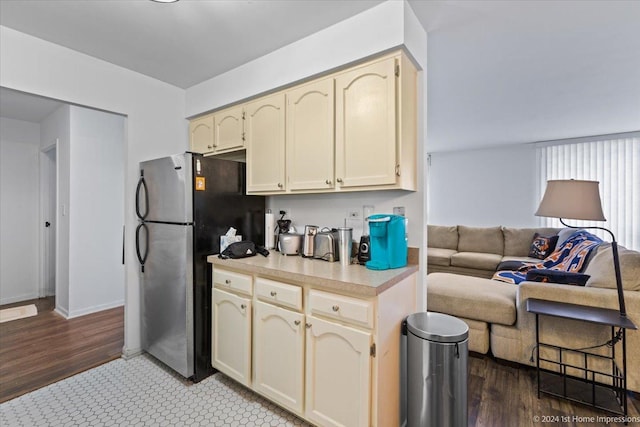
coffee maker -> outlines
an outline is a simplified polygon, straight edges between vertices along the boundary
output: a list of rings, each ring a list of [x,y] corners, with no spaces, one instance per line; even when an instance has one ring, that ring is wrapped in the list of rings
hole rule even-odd
[[[366,268],[374,270],[383,270],[403,267],[407,265],[407,241],[405,237],[405,217],[397,215],[378,214],[369,216],[370,259],[365,264]]]

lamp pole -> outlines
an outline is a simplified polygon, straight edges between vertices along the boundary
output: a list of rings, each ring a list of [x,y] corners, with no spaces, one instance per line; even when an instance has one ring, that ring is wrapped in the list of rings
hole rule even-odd
[[[623,293],[623,289],[622,282],[619,259],[618,248],[617,242],[613,233],[609,229],[602,227],[593,226],[589,227],[579,227],[570,225],[564,222],[563,218],[559,218],[561,223],[565,226],[569,228],[576,229],[596,229],[606,231],[611,237],[612,241],[611,243],[614,267],[618,297],[620,315],[623,317],[627,317]]]

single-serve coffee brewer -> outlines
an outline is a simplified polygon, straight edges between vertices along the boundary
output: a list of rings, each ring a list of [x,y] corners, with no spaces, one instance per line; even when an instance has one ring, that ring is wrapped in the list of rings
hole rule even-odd
[[[397,215],[378,214],[369,216],[370,259],[365,264],[366,268],[374,270],[383,270],[403,267],[407,265],[407,241],[405,237],[405,217]]]

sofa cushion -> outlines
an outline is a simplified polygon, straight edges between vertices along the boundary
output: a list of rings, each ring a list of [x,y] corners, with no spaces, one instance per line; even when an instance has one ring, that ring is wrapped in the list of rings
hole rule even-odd
[[[557,233],[559,237],[555,247],[559,248],[565,243],[568,238],[572,236],[577,230],[578,229],[568,227],[562,229]]]
[[[558,239],[558,235],[549,236],[545,236],[535,232],[532,242],[530,246],[530,250],[527,256],[534,258],[543,259],[547,258],[550,254],[554,252]]]
[[[451,265],[459,267],[473,268],[478,269],[490,270],[494,271],[502,259],[502,256],[497,254],[491,253],[463,252],[458,252],[451,255]]]
[[[533,269],[526,272],[526,281],[562,284],[578,286],[585,286],[586,283],[590,276],[586,274],[560,271],[545,269]]]
[[[458,230],[459,237],[458,244],[458,251],[463,252],[475,252],[497,254],[503,255],[504,251],[504,240],[501,227],[469,227],[459,225]]]
[[[450,259],[452,255],[456,253],[456,251],[451,249],[434,248],[430,247],[427,250],[427,260],[428,264],[444,266],[450,266]]]
[[[513,325],[516,320],[516,294],[518,287],[513,285],[488,279],[445,273],[432,273],[427,275],[427,304],[428,310],[476,320],[507,325]]]
[[[520,257],[525,257],[528,255],[535,233],[538,233],[546,236],[557,235],[558,229],[554,228],[517,228],[503,227],[504,243],[504,252],[505,256],[510,255]]]
[[[601,248],[589,262],[584,273],[591,276],[586,285],[587,287],[616,288],[616,283],[611,245],[607,245],[607,247]],[[631,290],[640,291],[640,252],[629,250],[623,247],[619,246],[618,250],[619,256],[622,281],[624,290]]]
[[[539,263],[541,259],[526,257],[528,256],[510,256],[506,255],[502,257],[502,261],[519,261],[531,263]]]
[[[457,250],[458,242],[458,226],[449,226],[427,225],[427,235],[428,247],[442,248],[446,249]]]

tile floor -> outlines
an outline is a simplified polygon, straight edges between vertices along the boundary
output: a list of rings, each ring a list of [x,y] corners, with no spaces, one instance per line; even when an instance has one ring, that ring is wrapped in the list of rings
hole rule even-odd
[[[0,427],[25,426],[230,426],[309,426],[305,422],[220,374],[213,375],[197,384],[189,383],[147,355],[142,355],[129,360],[119,359],[9,401],[0,405]]]

